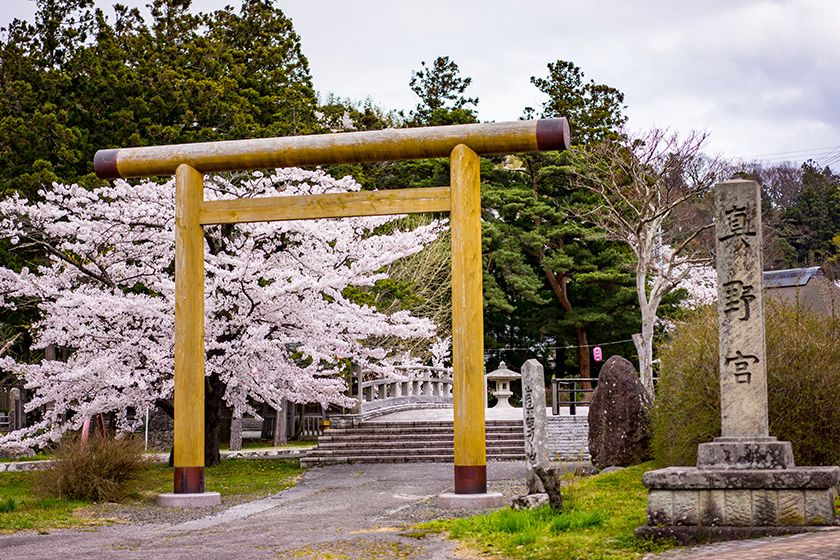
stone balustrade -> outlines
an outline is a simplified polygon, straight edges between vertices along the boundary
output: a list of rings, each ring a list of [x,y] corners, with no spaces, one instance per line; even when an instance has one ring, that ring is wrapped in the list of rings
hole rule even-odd
[[[402,378],[386,378],[364,381],[358,385],[358,392],[355,396],[358,402],[354,413],[361,414],[383,408],[409,404],[452,404],[452,371],[447,369],[422,366],[406,366],[395,368]]]

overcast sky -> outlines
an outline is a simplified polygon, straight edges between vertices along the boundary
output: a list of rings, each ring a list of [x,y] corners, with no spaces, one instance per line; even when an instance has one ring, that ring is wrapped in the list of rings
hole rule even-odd
[[[385,109],[411,109],[417,101],[408,84],[412,70],[440,55],[450,56],[473,81],[469,94],[480,98],[478,110],[481,121],[517,120],[525,106],[539,107],[543,99],[528,78],[547,75],[546,63],[560,59],[578,64],[587,77],[625,92],[630,129],[638,131],[656,126],[685,131],[698,128],[710,132],[709,151],[733,158],[801,161],[810,157],[840,169],[840,0],[574,0],[462,1],[450,0],[277,0],[277,5],[293,20],[318,91],[359,100],[369,96]],[[15,17],[30,19],[35,5],[29,0],[2,0],[2,26]],[[195,10],[206,11],[232,4],[238,7],[240,0],[192,0]],[[142,6],[147,0],[122,0],[122,4]],[[103,8],[114,2],[96,0]]]

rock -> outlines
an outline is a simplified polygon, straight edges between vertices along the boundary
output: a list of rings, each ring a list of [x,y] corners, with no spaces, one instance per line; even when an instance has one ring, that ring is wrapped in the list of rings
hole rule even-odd
[[[606,474],[620,471],[624,469],[626,467],[614,466],[610,466],[601,470],[599,474]]]
[[[549,498],[547,493],[537,493],[517,497],[512,500],[511,508],[515,510],[534,509],[540,507],[549,503]]]
[[[609,466],[628,466],[640,463],[649,458],[650,422],[650,413],[651,399],[641,382],[633,365],[627,360],[619,356],[613,356],[605,363],[600,372],[598,384],[589,407],[588,419],[589,429],[589,448],[592,464],[596,467],[602,469]]]

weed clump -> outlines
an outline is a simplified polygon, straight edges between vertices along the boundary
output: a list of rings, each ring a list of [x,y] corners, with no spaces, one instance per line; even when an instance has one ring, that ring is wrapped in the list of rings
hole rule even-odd
[[[837,377],[840,364],[840,318],[817,314],[797,306],[769,300],[765,304],[769,420],[771,436],[791,442],[797,465],[840,465],[840,440],[836,436],[840,431],[840,384]],[[661,354],[662,363],[656,398],[652,412],[652,452],[658,465],[692,465],[696,463],[697,445],[720,435],[720,401],[717,311],[712,306],[702,310],[678,327],[676,334]]]
[[[39,476],[39,492],[48,497],[105,502],[118,502],[133,494],[141,487],[147,473],[148,462],[144,456],[142,444],[128,437],[120,439],[104,438],[92,438],[86,445],[82,446],[77,439],[66,441],[60,444],[56,453],[56,462]]]

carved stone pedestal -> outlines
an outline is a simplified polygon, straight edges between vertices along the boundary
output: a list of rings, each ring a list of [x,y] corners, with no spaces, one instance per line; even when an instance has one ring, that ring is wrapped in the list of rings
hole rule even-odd
[[[782,526],[831,525],[834,521],[834,507],[835,487],[840,481],[840,467],[798,467],[768,470],[752,469],[704,469],[688,467],[672,467],[645,473],[644,484],[649,489],[648,522],[650,526],[680,525],[685,526]]]

